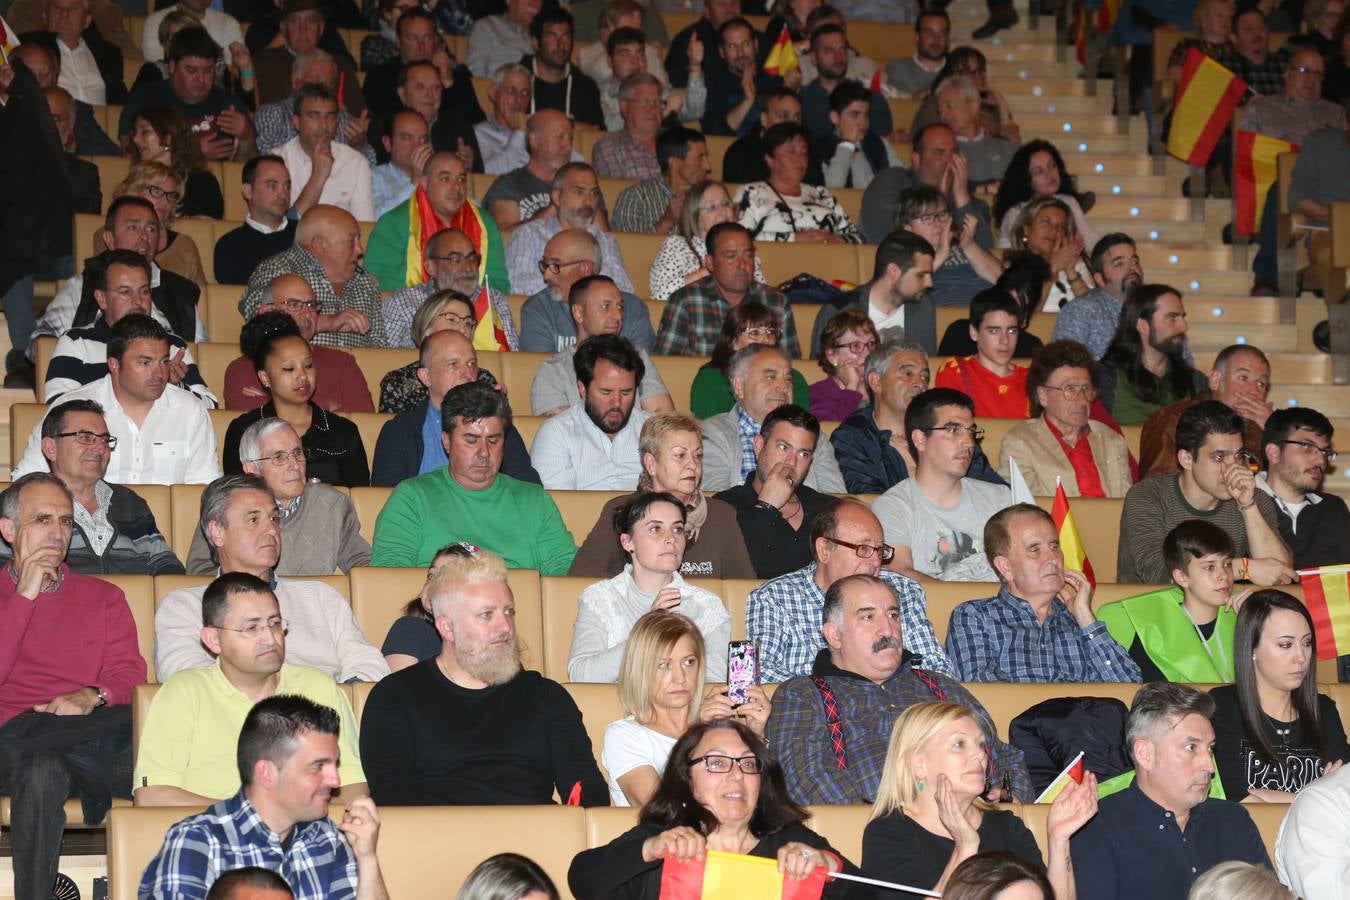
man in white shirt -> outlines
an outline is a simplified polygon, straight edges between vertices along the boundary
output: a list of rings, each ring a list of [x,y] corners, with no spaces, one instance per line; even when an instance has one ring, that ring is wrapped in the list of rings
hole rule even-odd
[[[231,64],[233,44],[244,45],[242,29],[239,22],[233,16],[212,7],[211,0],[182,0],[177,4],[157,10],[146,17],[141,34],[141,50],[146,60],[157,61],[166,57],[166,48],[160,44],[158,35],[160,22],[170,13],[180,9],[199,21],[210,36],[223,51],[226,65]]]
[[[1350,767],[1344,767],[1305,786],[1297,795],[1290,806],[1278,833],[1275,844],[1275,863],[1280,880],[1292,890],[1295,896],[1328,900],[1350,896],[1350,848],[1347,844],[1346,811],[1350,806]]]
[[[528,30],[541,5],[541,0],[506,0],[507,11],[503,14],[488,16],[478,19],[470,32],[466,64],[475,77],[490,77],[502,64],[519,61],[523,56],[533,53]]]
[[[359,221],[375,221],[375,213],[370,165],[360,153],[335,141],[338,124],[338,104],[334,94],[323,85],[302,86],[295,94],[294,123],[298,134],[278,149],[278,154],[285,162],[292,179],[292,205],[301,216],[316,204],[332,205],[347,210]]]
[[[533,79],[531,71],[516,61],[499,66],[491,75],[492,84],[489,94],[492,106],[492,114],[488,119],[475,125],[474,130],[483,159],[484,171],[488,174],[503,174],[526,165],[530,158],[527,142],[526,127],[530,114]]]
[[[635,407],[637,387],[647,369],[636,348],[626,338],[611,334],[598,334],[577,345],[573,359],[577,389],[584,404],[573,407],[542,424],[533,442],[531,460],[547,490],[635,490],[641,470],[639,436],[648,414]]]
[[[415,181],[420,177],[433,152],[429,137],[428,124],[421,114],[412,110],[403,110],[392,116],[388,134],[381,138],[385,150],[389,155],[388,161],[375,167],[372,172],[375,213],[377,219],[412,196]]]
[[[215,480],[202,492],[200,526],[222,574],[243,571],[270,583],[279,601],[281,614],[288,623],[286,657],[290,663],[318,668],[337,681],[378,681],[390,672],[378,649],[368,643],[357,624],[349,602],[333,588],[322,582],[275,578],[273,571],[281,555],[280,512],[266,482],[256,475],[232,475]],[[202,600],[207,584],[170,592],[160,601],[155,618],[155,661],[159,680],[166,681],[177,671],[212,666],[214,659],[201,644]]]
[[[120,67],[122,54],[105,41],[97,49],[103,60],[99,59],[93,47],[85,40],[84,33],[93,21],[87,0],[47,0],[44,23],[55,39],[54,43],[60,55],[58,86],[65,89],[75,99],[94,106],[125,102],[126,92],[121,71],[104,73],[103,69],[114,62]]]
[[[221,475],[213,428],[206,407],[192,394],[169,383],[169,337],[162,325],[145,315],[126,315],[112,328],[108,348],[108,376],[65,393],[62,400],[94,400],[104,408],[108,432],[119,441],[105,476],[110,483],[125,484],[157,483],[162,484],[205,483]],[[41,449],[41,422],[30,435],[24,454],[11,473],[11,481],[31,472],[48,470]]]

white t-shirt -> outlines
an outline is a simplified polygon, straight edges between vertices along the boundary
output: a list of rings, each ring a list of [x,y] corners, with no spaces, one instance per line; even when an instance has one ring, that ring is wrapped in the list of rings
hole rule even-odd
[[[604,732],[601,761],[607,773],[612,805],[618,807],[628,807],[632,805],[618,785],[618,778],[644,765],[652,766],[658,775],[662,773],[677,739],[666,736],[636,722],[632,715],[609,724]]]
[[[1012,503],[1011,489],[968,478],[962,479],[962,495],[957,505],[949,509],[938,507],[927,498],[913,478],[907,478],[888,490],[874,502],[872,509],[883,526],[886,542],[896,546],[909,546],[914,570],[943,581],[990,582],[999,580],[984,554],[983,534],[985,524],[991,516]]]

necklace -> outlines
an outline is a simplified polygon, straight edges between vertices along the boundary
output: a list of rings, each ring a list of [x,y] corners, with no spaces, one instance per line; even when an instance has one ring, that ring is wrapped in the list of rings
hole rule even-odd
[[[1227,681],[1231,682],[1234,676],[1229,664],[1228,658],[1221,639],[1216,644],[1218,659],[1214,652],[1187,608],[1183,604],[1181,608],[1191,623],[1202,648],[1210,659],[1220,677]],[[1219,632],[1217,616],[1215,620],[1214,636],[1218,636]]]

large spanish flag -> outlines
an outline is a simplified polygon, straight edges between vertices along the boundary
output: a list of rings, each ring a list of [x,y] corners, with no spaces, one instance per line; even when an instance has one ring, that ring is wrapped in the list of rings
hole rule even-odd
[[[1256,235],[1259,231],[1268,194],[1278,177],[1278,156],[1285,152],[1298,152],[1300,147],[1296,144],[1248,131],[1239,131],[1237,136],[1234,180],[1235,216],[1234,226],[1238,234]]]
[[[1340,565],[1299,570],[1306,605],[1313,619],[1317,660],[1330,660],[1350,652],[1350,566]]]
[[[1072,513],[1067,496],[1061,482],[1057,487],[1052,506],[1051,515],[1059,534],[1060,546],[1063,553],[1065,566],[1082,572],[1093,587],[1097,584],[1091,563],[1086,554],[1085,548]]]
[[[799,68],[798,58],[788,29],[785,24],[780,31],[778,37],[767,56],[762,67],[762,71],[767,74],[783,76]]]
[[[1193,46],[1186,54],[1174,107],[1167,147],[1169,154],[1197,167],[1206,165],[1220,137],[1230,126],[1234,110],[1248,90],[1247,84],[1232,72]]]
[[[708,850],[703,859],[683,862],[669,857],[664,860],[659,900],[820,900],[827,877],[826,869],[818,866],[808,878],[797,881],[786,879],[778,871],[776,859],[766,858]]]

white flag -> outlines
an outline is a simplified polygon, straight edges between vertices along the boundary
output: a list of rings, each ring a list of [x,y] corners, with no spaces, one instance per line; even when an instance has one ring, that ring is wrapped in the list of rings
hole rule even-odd
[[[1009,478],[1013,504],[1024,503],[1035,504],[1035,499],[1021,472],[1014,458],[1009,457],[1009,465],[1010,469]]]

